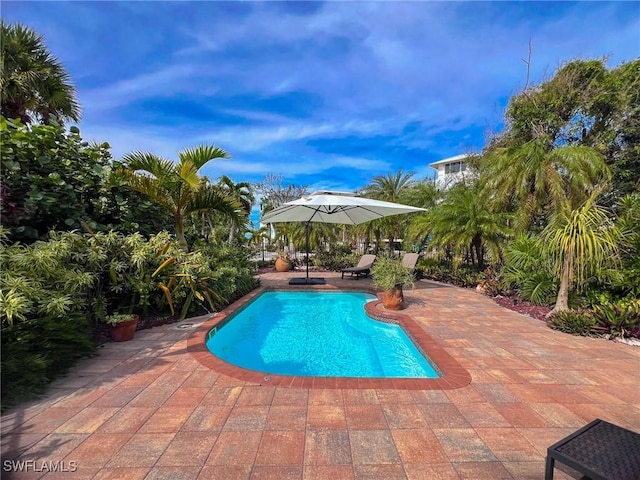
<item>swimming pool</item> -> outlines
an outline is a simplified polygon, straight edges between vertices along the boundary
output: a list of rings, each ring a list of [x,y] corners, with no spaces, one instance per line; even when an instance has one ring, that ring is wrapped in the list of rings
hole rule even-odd
[[[239,367],[266,373],[284,375],[328,377],[389,378],[439,378],[438,373],[416,347],[400,326],[374,320],[367,316],[364,310],[365,302],[377,299],[373,295],[360,292],[332,292],[302,291],[290,292],[270,291],[263,293],[232,317],[224,324],[211,330],[207,336],[206,343],[208,350],[223,360]]]

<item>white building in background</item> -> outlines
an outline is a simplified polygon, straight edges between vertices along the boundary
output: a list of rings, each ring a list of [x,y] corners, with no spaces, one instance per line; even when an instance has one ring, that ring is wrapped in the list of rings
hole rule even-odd
[[[428,164],[437,171],[436,184],[440,189],[445,189],[457,182],[463,179],[467,171],[467,163],[464,161],[471,155],[467,154],[457,155]]]

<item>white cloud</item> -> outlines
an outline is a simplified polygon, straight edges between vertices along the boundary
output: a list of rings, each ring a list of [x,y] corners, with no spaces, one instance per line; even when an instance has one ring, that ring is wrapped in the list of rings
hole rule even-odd
[[[432,174],[426,162],[482,146],[484,140],[479,132],[499,125],[505,100],[522,88],[526,80],[528,43],[533,42],[530,83],[540,83],[562,63],[572,59],[611,56],[610,66],[640,56],[638,4],[619,2],[326,2],[307,14],[286,14],[286,10],[299,5],[249,2],[130,2],[40,3],[36,10],[27,2],[5,2],[2,16],[8,21],[22,21],[45,33],[73,76],[85,114],[80,128],[87,139],[110,142],[116,157],[133,150],[147,150],[172,159],[182,148],[213,141],[233,154],[234,160],[214,163],[211,177],[227,172],[247,179],[280,171],[292,181],[317,174],[317,188],[352,189],[361,185],[363,176],[398,170]],[[354,153],[353,144],[369,145],[373,160]],[[244,126],[224,122],[229,116],[245,121]],[[195,104],[202,112],[179,111]],[[320,154],[321,149],[342,154]],[[415,131],[404,128],[415,123]]]
[[[187,80],[193,77],[196,72],[195,66],[189,65],[172,65],[156,71],[145,73],[109,84],[104,87],[80,92],[80,101],[86,108],[99,109],[114,109],[140,99],[161,96],[169,96],[179,92],[184,92]]]

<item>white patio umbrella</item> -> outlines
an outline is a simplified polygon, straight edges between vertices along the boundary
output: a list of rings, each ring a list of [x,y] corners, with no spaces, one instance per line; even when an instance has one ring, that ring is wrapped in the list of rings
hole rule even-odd
[[[421,208],[360,197],[348,192],[317,191],[299,199],[286,203],[267,213],[263,216],[261,222],[265,224],[275,223],[306,222],[306,278],[298,279],[292,279],[290,283],[307,284],[313,284],[324,283],[324,279],[309,279],[309,230],[310,222],[356,225],[388,216],[425,211]]]

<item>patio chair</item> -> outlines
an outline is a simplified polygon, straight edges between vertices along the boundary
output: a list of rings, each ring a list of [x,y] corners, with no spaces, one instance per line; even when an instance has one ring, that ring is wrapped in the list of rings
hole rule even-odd
[[[547,453],[545,471],[545,480],[553,480],[555,461],[561,462],[592,480],[632,480],[640,478],[640,434],[602,420],[596,419],[548,448]]]
[[[417,253],[405,253],[402,259],[402,264],[412,272],[410,273],[415,273],[417,262],[419,258],[419,254]]]
[[[364,254],[361,258],[357,265],[353,267],[349,267],[341,270],[342,276],[341,278],[344,279],[344,273],[350,273],[352,277],[355,273],[357,280],[361,276],[368,276],[371,268],[374,262],[375,262],[376,256],[372,254]]]

